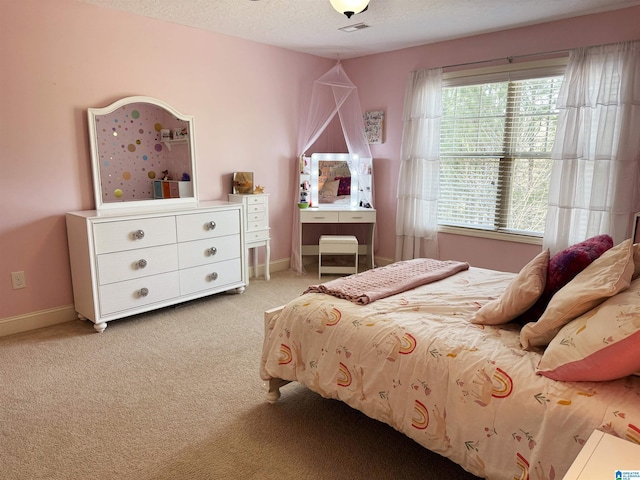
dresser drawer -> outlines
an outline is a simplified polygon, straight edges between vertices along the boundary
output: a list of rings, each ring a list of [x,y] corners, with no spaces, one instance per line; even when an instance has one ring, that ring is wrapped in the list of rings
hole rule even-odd
[[[300,218],[301,222],[306,223],[339,223],[339,212],[335,211],[303,209],[304,210],[300,210]]]
[[[98,273],[98,283],[101,285],[173,271],[178,269],[178,257],[176,243],[169,245],[165,245],[159,246],[98,255],[97,259]]]
[[[231,260],[180,270],[180,290],[182,295],[186,295],[208,290],[213,289],[218,289],[225,286],[237,283],[241,281],[241,262],[239,257]]]
[[[240,234],[232,235],[188,242],[178,243],[178,255],[180,268],[188,268],[227,260],[240,257]]]
[[[174,215],[165,217],[160,217],[97,223],[93,225],[94,242],[96,254],[100,254],[167,244],[176,243],[176,227]]]
[[[368,210],[366,211],[339,211],[339,223],[374,223],[376,220],[376,210]]]
[[[239,234],[241,226],[240,219],[240,214],[241,210],[236,209],[231,210],[213,211],[195,214],[181,215],[177,217],[178,242],[182,242],[235,234]]]
[[[179,275],[177,271],[157,275],[99,286],[100,307],[102,316],[109,315],[114,313],[137,308],[160,302],[164,302],[170,299],[178,297],[180,293]]]

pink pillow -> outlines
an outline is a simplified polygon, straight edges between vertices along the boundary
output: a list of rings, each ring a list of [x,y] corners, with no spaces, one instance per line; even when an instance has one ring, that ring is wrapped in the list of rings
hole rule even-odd
[[[556,254],[550,259],[547,274],[545,289],[536,303],[527,311],[516,320],[521,325],[537,321],[542,315],[554,294],[567,284],[579,273],[613,246],[613,239],[607,234],[596,236],[574,245]]]
[[[640,278],[633,281],[628,289],[608,299],[603,303],[563,327],[546,349],[538,366],[537,373],[556,380],[567,381],[605,381],[620,378],[640,371],[640,355],[638,350],[640,343]]]

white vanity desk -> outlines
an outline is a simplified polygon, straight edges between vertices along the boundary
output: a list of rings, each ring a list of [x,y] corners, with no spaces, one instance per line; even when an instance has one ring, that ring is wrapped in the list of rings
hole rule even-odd
[[[325,208],[312,207],[305,209],[300,209],[300,215],[299,242],[301,259],[300,260],[302,265],[302,256],[307,255],[313,255],[317,257],[319,248],[317,244],[304,244],[303,241],[304,226],[310,224],[326,224],[328,228],[329,225],[350,224],[366,224],[367,228],[366,237],[366,244],[359,244],[359,255],[366,255],[368,267],[373,269],[374,263],[374,235],[376,220],[376,210],[372,208],[362,208],[358,207],[346,208],[337,208],[333,207]],[[334,234],[336,232],[327,232]]]

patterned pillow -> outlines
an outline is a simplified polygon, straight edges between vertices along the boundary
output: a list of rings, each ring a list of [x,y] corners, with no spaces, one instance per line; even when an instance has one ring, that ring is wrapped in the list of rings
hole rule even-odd
[[[474,324],[495,325],[508,323],[533,305],[540,296],[544,289],[547,276],[547,270],[550,254],[549,249],[545,249],[526,265],[521,270],[517,276],[508,286],[500,297],[485,304],[469,321]]]
[[[521,325],[538,320],[544,312],[553,295],[557,292],[594,261],[613,246],[613,239],[607,234],[593,237],[582,242],[571,246],[553,256],[549,262],[545,289],[536,303],[527,311],[516,320]]]
[[[634,271],[633,251],[631,240],[627,239],[615,247],[611,248],[582,271],[570,282],[553,296],[542,316],[537,322],[531,322],[522,327],[520,334],[521,346],[526,349],[548,345],[562,327],[574,319],[590,310],[612,296],[628,288]]]
[[[633,281],[628,289],[610,298],[600,305],[564,326],[546,349],[537,368],[537,373],[556,380],[567,381],[607,381],[633,374],[640,370],[640,356],[637,349],[640,344],[640,279]]]

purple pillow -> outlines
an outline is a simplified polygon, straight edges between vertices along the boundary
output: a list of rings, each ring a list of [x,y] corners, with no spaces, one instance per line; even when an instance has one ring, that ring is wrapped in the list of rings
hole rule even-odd
[[[536,321],[540,318],[554,294],[568,283],[579,273],[605,252],[613,246],[613,240],[611,236],[605,234],[596,236],[571,246],[555,255],[550,259],[547,274],[546,286],[540,298],[529,310],[515,320],[522,325]]]

